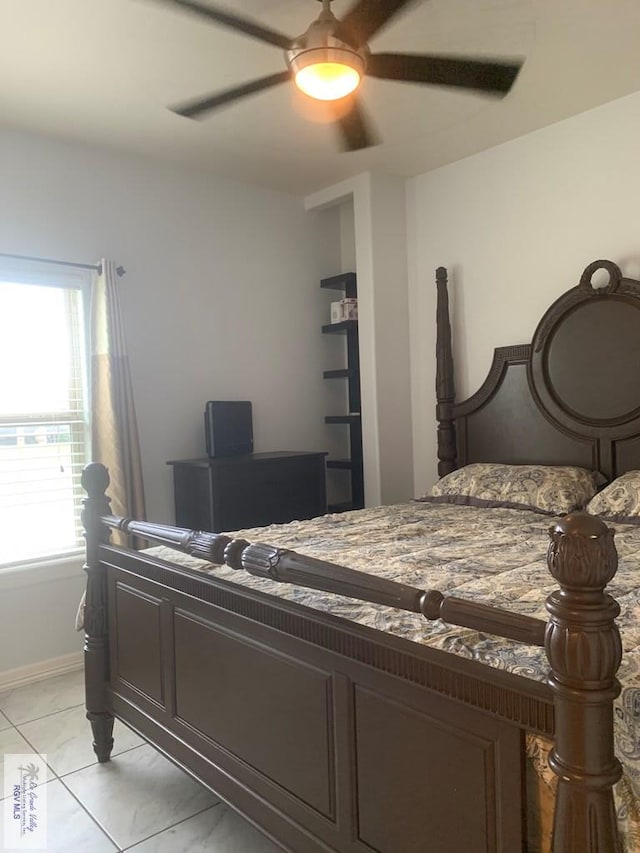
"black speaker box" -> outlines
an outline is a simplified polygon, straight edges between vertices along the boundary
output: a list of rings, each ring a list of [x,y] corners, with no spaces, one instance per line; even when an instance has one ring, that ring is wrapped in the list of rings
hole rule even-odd
[[[250,401],[208,401],[205,407],[205,428],[206,452],[209,457],[220,457],[253,453],[252,407]]]

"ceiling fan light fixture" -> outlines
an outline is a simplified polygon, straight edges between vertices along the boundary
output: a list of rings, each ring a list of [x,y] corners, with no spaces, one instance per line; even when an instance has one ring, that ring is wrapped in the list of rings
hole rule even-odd
[[[290,66],[297,87],[303,92],[314,99],[326,101],[338,100],[352,93],[360,84],[364,71],[364,62],[361,56],[350,50],[323,47],[300,52],[291,59]]]
[[[156,0],[194,13],[212,22],[283,50],[286,69],[207,96],[198,98],[172,108],[177,115],[194,118],[237,100],[294,80],[297,87],[311,99],[334,105],[329,109],[299,102],[297,107],[307,106],[314,119],[322,116],[337,127],[345,150],[353,151],[378,144],[357,97],[349,98],[359,87],[365,74],[383,80],[458,88],[503,96],[509,92],[522,66],[522,59],[483,59],[466,56],[407,53],[372,53],[367,42],[409,4],[411,0],[351,0],[355,3],[343,18],[338,19],[331,10],[332,0],[321,0],[322,11],[299,36],[293,38],[217,5],[216,0]]]

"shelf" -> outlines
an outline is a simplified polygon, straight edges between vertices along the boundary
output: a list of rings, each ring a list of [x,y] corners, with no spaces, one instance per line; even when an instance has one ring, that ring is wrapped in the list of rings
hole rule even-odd
[[[347,297],[354,297],[356,293],[356,274],[352,272],[345,273],[322,279],[320,283],[321,288],[325,288],[344,291]]]
[[[356,371],[348,368],[343,368],[345,369],[327,370],[323,372],[323,378],[328,379],[345,378],[352,379],[356,377]]]
[[[342,512],[364,507],[364,482],[362,440],[361,397],[358,322],[356,318],[322,325],[322,334],[343,335],[345,361],[337,363],[343,367],[323,371],[323,379],[346,379],[347,399],[343,407],[348,412],[344,414],[325,416],[325,424],[342,424],[348,427],[344,438],[348,440],[348,446],[338,452],[347,454],[347,458],[338,458],[328,459],[326,463],[327,475],[336,488],[335,501],[329,505],[329,512]],[[320,280],[321,288],[342,291],[345,299],[357,299],[357,281],[355,272],[346,272]],[[342,493],[348,483],[351,493]],[[342,470],[348,475],[338,474],[332,472]]]
[[[342,459],[331,459],[326,461],[327,468],[338,469],[345,469],[350,470],[352,467],[352,460],[347,458]]]
[[[325,423],[330,424],[334,423],[337,424],[359,424],[362,416],[358,413],[356,414],[339,415],[329,416],[325,416]]]
[[[352,502],[348,501],[339,503],[329,504],[327,509],[329,513],[339,513],[349,511],[354,508]]]
[[[346,320],[336,323],[332,323],[322,326],[322,332],[326,334],[339,333],[353,331],[357,330],[357,320]]]

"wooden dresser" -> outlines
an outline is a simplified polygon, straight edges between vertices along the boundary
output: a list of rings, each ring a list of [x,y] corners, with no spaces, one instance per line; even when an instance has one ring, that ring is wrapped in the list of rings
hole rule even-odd
[[[177,526],[218,532],[311,518],[326,513],[325,452],[281,452],[256,453],[238,456],[169,461],[174,474],[175,516]]]

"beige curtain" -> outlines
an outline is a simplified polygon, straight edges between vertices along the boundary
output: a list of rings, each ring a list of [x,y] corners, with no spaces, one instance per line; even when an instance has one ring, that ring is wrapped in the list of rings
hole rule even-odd
[[[91,339],[92,343],[91,362],[91,398],[92,458],[107,466],[111,480],[109,492],[113,514],[145,521],[145,507],[140,450],[124,330],[118,295],[119,281],[115,263],[109,260],[102,260],[100,273],[94,282],[91,303]],[[124,544],[123,534],[115,533],[112,540]]]

